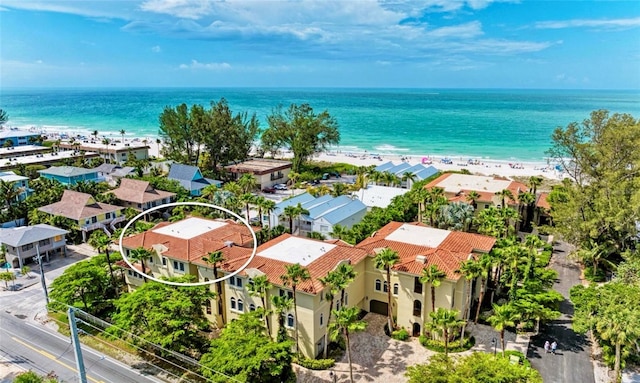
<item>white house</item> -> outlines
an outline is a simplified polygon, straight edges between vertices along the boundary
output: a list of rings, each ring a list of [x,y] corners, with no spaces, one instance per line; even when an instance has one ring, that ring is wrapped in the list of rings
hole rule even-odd
[[[66,241],[65,236],[69,231],[45,224],[40,224],[32,226],[25,226],[13,228],[0,229],[0,242],[5,250],[6,261],[14,268],[20,268],[31,261],[32,257],[39,255],[45,256],[48,262],[50,254],[66,254]]]

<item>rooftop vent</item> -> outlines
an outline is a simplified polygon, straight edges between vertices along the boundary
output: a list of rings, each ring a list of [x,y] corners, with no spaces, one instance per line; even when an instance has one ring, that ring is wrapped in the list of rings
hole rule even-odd
[[[225,241],[224,243],[226,247],[230,247],[229,248],[233,246],[234,244],[234,242],[232,241]]]
[[[416,261],[422,264],[426,264],[427,260],[427,257],[424,255],[420,255],[416,256]]]

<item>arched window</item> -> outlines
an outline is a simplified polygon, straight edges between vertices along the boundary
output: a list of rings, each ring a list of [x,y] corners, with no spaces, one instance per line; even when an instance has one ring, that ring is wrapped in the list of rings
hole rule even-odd
[[[293,328],[294,326],[294,318],[293,314],[288,314],[287,319],[287,327],[289,327]]]
[[[244,311],[244,307],[243,302],[241,299],[238,299],[238,311],[244,312],[242,311]]]
[[[413,315],[416,316],[421,316],[422,310],[422,305],[421,301],[418,300],[414,300],[413,307]]]
[[[320,326],[323,326],[323,318],[324,320],[323,316],[323,313],[320,313]]]
[[[249,311],[255,311],[256,308],[254,304],[253,303],[249,305]]]
[[[231,308],[232,310],[236,310],[237,306],[236,305],[236,299],[232,297],[230,300],[231,302]]]
[[[398,295],[399,289],[399,285],[398,283],[394,283],[393,288],[393,295]]]
[[[378,279],[376,279],[375,284],[375,290],[377,291],[381,291],[381,281]]]
[[[389,288],[388,283],[386,280],[384,283],[384,289],[383,289],[385,293],[387,293]]]

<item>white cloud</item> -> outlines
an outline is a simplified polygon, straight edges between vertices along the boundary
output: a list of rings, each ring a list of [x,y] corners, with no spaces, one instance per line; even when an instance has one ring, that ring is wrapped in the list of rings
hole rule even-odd
[[[160,46],[158,45],[151,47],[151,51],[155,53],[160,53],[162,51]]]
[[[133,3],[124,1],[119,1],[116,6],[111,2],[96,1],[58,0],[54,1],[46,0],[32,0],[28,1],[22,0],[3,0],[3,7],[11,9],[19,9],[35,11],[41,11],[62,13],[79,15],[93,18],[104,19],[102,18],[111,19],[115,18],[124,19],[128,19],[132,13]]]
[[[441,27],[428,32],[427,33],[428,37],[429,36],[441,38],[471,38],[479,36],[483,34],[482,29],[481,23],[477,21],[474,21],[469,23],[453,26]]]
[[[205,70],[219,71],[231,69],[231,65],[225,62],[219,63],[201,63],[196,60],[192,60],[190,64],[180,64],[179,67],[180,69]]]
[[[36,60],[35,63],[38,64],[43,64],[43,60]]]
[[[544,21],[536,23],[535,27],[539,29],[553,29],[576,28],[589,28],[612,29],[624,29],[640,27],[640,17],[636,18],[620,19],[577,19],[561,21]]]

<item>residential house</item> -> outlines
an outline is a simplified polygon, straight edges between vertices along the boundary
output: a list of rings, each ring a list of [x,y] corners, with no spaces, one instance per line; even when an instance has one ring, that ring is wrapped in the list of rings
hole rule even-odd
[[[169,203],[174,201],[176,194],[174,193],[155,189],[146,181],[126,178],[122,178],[118,188],[110,191],[121,203],[125,207],[130,207],[140,211],[145,211],[153,207]]]
[[[436,265],[447,277],[436,290],[436,309],[440,307],[462,311],[464,305],[467,280],[456,272],[464,261],[478,258],[481,254],[488,253],[495,244],[496,238],[477,234],[438,229],[415,223],[391,222],[355,246],[367,251],[369,256],[366,265],[365,287],[366,295],[366,310],[383,315],[388,315],[388,289],[392,289],[392,310],[397,319],[398,326],[406,328],[414,336],[420,335],[424,329],[424,324],[429,321],[429,314],[432,310],[430,289],[419,280],[423,269]],[[375,268],[373,261],[377,253],[386,247],[398,253],[400,261],[392,267],[391,281],[386,281],[386,271]],[[478,281],[473,281],[473,295],[477,295],[479,288],[475,286]]]
[[[97,172],[100,178],[104,178],[107,183],[111,186],[116,186],[119,179],[132,175],[136,174],[134,167],[126,166],[122,166],[118,164],[112,164],[104,163],[92,169]]]
[[[406,162],[403,162],[397,165],[392,162],[387,162],[376,167],[375,171],[382,173],[389,173],[394,175],[401,179],[401,183],[400,185],[402,188],[411,189],[414,183],[421,181],[433,176],[439,172],[439,170],[432,166],[426,166],[422,164],[418,164],[412,165]],[[409,174],[412,176],[405,179],[405,174]]]
[[[16,197],[16,201],[21,201],[27,198],[33,191],[33,189],[30,189],[28,184],[29,178],[23,176],[17,175],[12,171],[5,171],[0,173],[0,181],[7,183],[15,182],[14,189],[19,191],[19,193]]]
[[[269,159],[252,159],[237,164],[229,165],[224,167],[225,170],[230,173],[233,179],[238,179],[244,174],[252,174],[255,178],[259,189],[272,186],[281,183],[286,183],[293,164],[288,161]]]
[[[20,146],[31,145],[41,136],[40,133],[33,132],[24,130],[20,130],[15,128],[5,129],[0,130],[0,146],[4,147],[9,146],[15,147]]]
[[[291,286],[284,286],[281,277],[286,274],[286,266],[298,264],[309,271],[311,279],[298,284],[296,291],[300,350],[305,356],[314,357],[320,355],[327,341],[326,334],[331,303],[325,299],[326,289],[319,280],[343,263],[351,264],[357,274],[355,279],[345,290],[344,298],[335,296],[333,310],[346,305],[387,316],[387,290],[391,289],[393,311],[399,326],[407,328],[415,336],[420,335],[429,319],[431,297],[429,286],[421,283],[419,279],[425,266],[436,265],[446,273],[446,278],[436,290],[436,306],[461,310],[465,301],[466,283],[472,283],[475,297],[478,291],[477,281],[468,282],[456,272],[464,261],[475,258],[490,251],[496,238],[481,235],[430,228],[421,224],[392,222],[358,245],[352,246],[338,240],[322,241],[285,234],[259,246],[253,259],[251,237],[247,227],[230,221],[190,218],[174,223],[162,223],[147,232],[128,237],[122,241],[126,253],[141,246],[154,251],[152,257],[145,262],[145,272],[156,277],[168,277],[189,274],[196,276],[200,282],[212,281],[223,276],[229,277],[210,289],[219,292],[218,299],[212,300],[203,309],[210,322],[222,325],[237,318],[242,313],[252,311],[263,305],[261,299],[250,295],[249,290],[253,279],[264,274],[272,285],[265,299],[268,310],[272,310],[271,296],[277,295],[293,297]],[[375,254],[387,247],[399,253],[400,261],[392,269],[390,281],[386,281],[386,273],[374,267]],[[131,289],[142,284],[141,264],[137,262],[134,269],[128,268],[127,282]],[[218,275],[213,275],[213,266],[202,258],[212,251],[220,251],[224,259],[218,266]],[[295,324],[294,312],[290,310],[284,314],[286,328],[292,337]],[[278,319],[273,311],[269,316],[271,335],[276,336]]]
[[[505,203],[510,207],[517,208],[517,197],[519,193],[528,191],[529,189],[525,184],[507,179],[497,177],[493,177],[454,173],[445,173],[429,183],[424,187],[428,190],[437,187],[444,190],[444,194],[450,202],[460,202],[471,203],[468,198],[471,191],[475,191],[480,197],[476,200],[476,213],[490,206],[501,207],[502,199],[495,194],[505,189],[511,191],[515,199],[506,198]]]
[[[100,157],[104,159],[106,163],[118,164],[122,164],[133,158],[140,160],[149,158],[149,147],[145,142],[135,141],[122,142],[112,138],[106,146],[101,140],[85,139],[82,141],[66,142],[61,142],[59,146],[63,151],[82,151],[99,153]]]
[[[178,181],[183,187],[189,191],[191,196],[200,196],[203,189],[211,184],[220,187],[223,182],[203,177],[199,167],[175,163],[171,165],[168,176],[168,179]]]
[[[385,208],[389,206],[394,198],[406,194],[410,189],[375,185],[369,184],[364,188],[351,193],[351,195],[364,203],[370,211],[374,207]]]
[[[69,231],[45,224],[38,224],[33,226],[26,226],[4,229],[0,229],[0,244],[4,247],[5,251],[6,261],[14,268],[21,268],[26,264],[30,263],[38,255],[46,257],[48,263],[50,255],[61,254],[66,255],[66,241],[65,236]]]
[[[265,224],[282,225],[289,228],[289,218],[284,216],[286,206],[296,206],[300,204],[302,208],[308,211],[308,214],[302,214],[298,217],[294,217],[293,222],[293,233],[305,237],[307,233],[313,232],[317,232],[321,234],[326,238],[331,238],[330,234],[333,230],[333,226],[337,224],[347,228],[350,228],[361,221],[367,211],[367,206],[359,200],[345,195],[337,197],[326,195],[316,198],[307,193],[304,193],[275,204],[277,205],[269,217],[269,222],[262,222]]]
[[[52,166],[50,168],[38,171],[41,177],[48,179],[57,180],[65,186],[68,187],[76,185],[79,181],[92,182],[101,182],[105,179],[99,176],[96,170],[70,166]]]
[[[82,193],[70,190],[65,190],[60,201],[52,204],[41,207],[37,210],[56,216],[60,216],[70,219],[76,223],[82,232],[83,241],[86,241],[88,233],[94,230],[102,230],[110,235],[116,228],[115,225],[121,222],[125,221],[124,208],[120,206],[116,206],[104,203],[98,202],[90,194]]]

